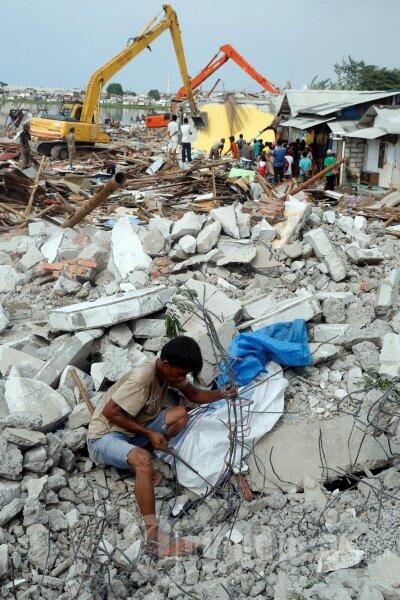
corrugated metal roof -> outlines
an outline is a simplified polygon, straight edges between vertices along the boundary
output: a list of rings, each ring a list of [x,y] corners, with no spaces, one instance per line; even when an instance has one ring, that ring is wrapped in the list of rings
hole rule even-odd
[[[336,112],[343,108],[367,102],[373,102],[400,94],[400,90],[392,92],[376,91],[335,90],[286,90],[285,93],[291,110],[291,114],[295,116],[299,113],[307,113],[316,114],[322,116]]]
[[[400,134],[400,107],[374,107],[377,114],[377,118],[375,119],[374,126],[381,127],[385,129],[388,134]]]
[[[387,134],[387,132],[385,129],[377,127],[368,127],[363,129],[359,129],[352,132],[346,134],[346,137],[365,139],[375,139],[383,136]]]
[[[355,130],[356,128],[357,121],[351,120],[334,120],[329,122],[328,121],[328,125],[334,135],[338,135],[343,136],[347,135]]]
[[[301,116],[300,117],[296,117],[284,122],[280,123],[280,126],[287,127],[291,127],[296,128],[300,130],[306,130],[310,128],[314,127],[320,124],[325,123],[335,118],[336,117],[321,118],[317,118],[313,117],[309,118]]]

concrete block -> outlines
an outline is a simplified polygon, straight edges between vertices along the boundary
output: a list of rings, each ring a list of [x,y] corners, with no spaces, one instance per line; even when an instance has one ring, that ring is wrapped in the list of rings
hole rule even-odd
[[[254,451],[257,461],[252,455],[248,461],[250,472],[250,480],[252,489],[260,492],[278,488],[290,489],[294,487],[302,488],[305,477],[321,482],[336,479],[338,472],[358,472],[366,467],[372,469],[385,465],[392,454],[400,451],[400,445],[395,443],[390,450],[388,438],[383,435],[376,438],[370,435],[364,436],[364,426],[354,427],[354,418],[348,414],[327,419],[319,420],[315,417],[306,417],[279,423],[274,430],[263,437],[256,445]],[[326,469],[321,468],[320,446],[321,442],[327,459]],[[260,471],[257,460],[265,465],[265,475]]]
[[[89,301],[71,305],[54,310],[49,315],[50,326],[55,330],[72,331],[103,327],[109,327],[118,323],[135,319],[162,310],[176,291],[172,286],[153,286],[122,294],[117,294],[93,301]]]
[[[173,221],[164,217],[156,216],[149,219],[148,227],[149,231],[156,229],[160,231],[164,237],[164,238],[168,238],[170,234],[172,227],[174,223]]]
[[[182,237],[179,240],[178,244],[181,249],[188,255],[193,254],[196,252],[196,238],[191,235],[186,235]]]
[[[65,420],[68,416],[70,412],[70,408],[63,396],[41,381],[23,378],[13,368],[5,384],[5,399],[10,412],[27,412],[40,415],[43,421],[40,431],[48,431],[54,428]]]
[[[304,241],[311,244],[317,257],[326,264],[331,276],[334,281],[342,281],[346,276],[346,270],[345,266],[336,252],[323,229],[320,227],[309,232],[304,235]]]
[[[388,277],[386,278],[380,283],[376,308],[376,313],[380,315],[386,315],[390,310],[396,306],[398,295],[400,279],[400,267],[397,267],[390,272]]]
[[[89,354],[93,345],[93,337],[89,333],[84,331],[76,334],[68,339],[57,348],[50,358],[36,374],[35,379],[43,382],[51,386],[56,385],[59,380],[62,373],[68,365],[73,365],[78,366]]]
[[[252,242],[245,240],[230,240],[227,238],[220,237],[217,245],[217,249],[222,252],[222,257],[217,260],[217,266],[223,266],[227,264],[249,264],[256,256],[256,247]]]
[[[297,201],[294,197],[289,196],[289,199],[285,201],[284,216],[284,221],[278,223],[274,226],[278,234],[279,239],[277,239],[273,242],[273,246],[278,248],[288,243],[296,240],[302,227],[306,221],[311,212],[311,204]]]
[[[268,276],[272,276],[278,274],[284,269],[284,265],[278,261],[272,256],[270,251],[264,245],[256,244],[256,255],[252,260],[250,264],[251,268],[254,272]]]
[[[201,385],[206,386],[210,385],[212,382],[219,374],[217,368],[220,358],[218,350],[214,348],[206,331],[195,333],[191,336],[196,340],[200,347],[203,359],[203,368],[198,377],[198,380]],[[236,333],[235,323],[232,321],[228,321],[216,325],[216,330],[220,341],[225,350],[228,348],[229,344]]]
[[[202,254],[210,251],[216,244],[220,235],[221,229],[222,227],[220,222],[216,221],[210,223],[199,233],[197,237],[196,248],[196,252]]]
[[[202,216],[198,215],[192,211],[189,211],[184,214],[184,216],[173,224],[171,236],[171,240],[176,240],[186,235],[191,235],[195,237],[197,236],[201,229],[205,219]]]
[[[43,261],[45,261],[44,255],[35,246],[31,246],[28,250],[20,260],[17,264],[18,270],[25,273],[34,268],[38,264]]]
[[[308,321],[320,314],[321,310],[320,306],[311,293],[305,293],[304,295],[294,296],[291,298],[283,300],[277,300],[274,296],[268,295],[248,302],[243,305],[243,309],[244,317],[252,320],[242,323],[238,328],[239,330],[250,328],[254,331],[269,324],[285,321],[291,321],[299,318]]]
[[[383,343],[381,352],[379,358],[379,374],[383,377],[391,380],[396,379],[400,376],[400,335],[393,333],[387,333],[383,338]]]
[[[233,238],[237,239],[241,238],[237,215],[234,205],[230,205],[211,210],[210,215],[214,220],[220,223],[225,234]]]
[[[130,272],[149,267],[152,261],[151,257],[144,251],[142,243],[138,235],[135,230],[135,226],[129,221],[128,217],[121,217],[113,227],[111,239],[111,254],[108,266],[108,270],[119,280],[126,279]]]
[[[363,264],[372,265],[378,264],[385,260],[385,256],[379,248],[358,248],[350,245],[346,248],[346,252],[354,263],[358,265],[365,265]]]
[[[263,219],[252,228],[251,237],[252,240],[257,242],[269,244],[276,238],[277,234],[276,229],[265,220],[267,219]]]
[[[281,249],[286,256],[294,260],[301,257],[303,254],[303,244],[299,241],[295,241],[295,242],[281,246]]]
[[[151,337],[161,337],[165,336],[165,319],[158,319],[144,318],[142,319],[138,319],[133,323],[132,328],[133,336],[138,339],[143,339]]]
[[[0,479],[0,511],[7,505],[12,502],[15,498],[20,498],[22,490],[21,483],[17,482],[9,481]]]
[[[310,343],[309,346],[310,351],[313,360],[313,364],[317,364],[325,362],[336,359],[344,351],[340,346],[328,343],[322,343],[324,344],[316,343]]]
[[[32,369],[39,371],[43,366],[45,364],[44,361],[33,356],[15,349],[4,345],[0,347],[0,372],[4,377],[8,371],[12,366],[17,367],[24,363],[28,363]]]
[[[222,251],[215,248],[204,254],[197,254],[175,265],[173,269],[174,273],[188,269],[190,267],[197,266],[204,263],[215,263],[224,256]],[[182,252],[179,246],[175,248],[178,248]],[[172,259],[172,250],[170,256]]]
[[[239,232],[241,238],[246,238],[250,237],[251,229],[251,218],[249,213],[243,212],[241,203],[235,207],[236,216]]]
[[[166,253],[167,247],[167,241],[162,232],[158,229],[154,228],[154,229],[147,231],[143,239],[143,248],[144,252],[151,256],[156,256],[161,255]]]
[[[109,330],[108,335],[109,340],[119,346],[124,348],[128,345],[131,340],[133,335],[131,330],[126,323],[121,323],[114,326]]]
[[[346,324],[318,324],[313,327],[313,341],[316,343],[327,343],[331,342],[336,345],[339,345],[345,342],[346,336],[350,329],[350,325]]]

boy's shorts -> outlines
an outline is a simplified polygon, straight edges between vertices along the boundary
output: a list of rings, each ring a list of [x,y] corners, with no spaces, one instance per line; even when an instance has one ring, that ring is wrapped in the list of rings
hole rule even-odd
[[[130,469],[127,459],[130,452],[135,448],[142,448],[149,444],[149,439],[141,434],[134,434],[130,435],[120,432],[110,432],[97,439],[88,439],[87,443],[89,455],[93,462],[99,464],[113,466],[119,469]],[[166,434],[165,414],[166,410],[160,412],[154,420],[146,424],[146,428],[156,431],[160,433]]]

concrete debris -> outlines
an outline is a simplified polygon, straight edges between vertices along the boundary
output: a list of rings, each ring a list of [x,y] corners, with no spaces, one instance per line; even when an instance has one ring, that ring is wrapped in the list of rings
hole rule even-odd
[[[363,560],[365,554],[364,551],[358,549],[343,536],[340,540],[338,550],[330,550],[322,552],[316,568],[317,573],[327,573],[331,571],[353,567],[358,564]]]
[[[148,129],[144,141],[141,124],[107,128],[114,141],[107,148],[119,171],[127,174],[126,185],[73,228],[60,228],[66,207],[82,204],[103,185],[102,160],[77,156],[74,172],[65,171],[65,161],[45,162],[28,220],[21,222],[39,168],[20,171],[12,155],[18,146],[9,138],[1,139],[2,216],[8,230],[0,238],[0,597],[90,600],[95,597],[181,600],[185,597],[293,600],[393,600],[399,598],[400,437],[396,396],[400,374],[400,267],[399,191],[377,194],[376,188],[367,191],[372,197],[348,196],[344,190],[324,192],[319,181],[291,196],[292,181],[273,186],[250,168],[239,169],[223,156],[212,164],[193,148],[193,163],[182,168],[166,154],[164,132]],[[155,461],[163,480],[156,488],[156,511],[169,535],[195,534],[204,553],[148,562],[145,553],[141,518],[133,498],[135,481],[130,472],[94,464],[85,447],[90,411],[71,373],[76,371],[93,406],[100,402],[112,383],[144,360],[156,358],[166,341],[166,316],[177,308],[172,299],[184,298],[189,307],[177,316],[185,334],[194,338],[201,348],[204,366],[196,382],[209,389],[214,383],[221,357],[212,344],[203,320],[194,314],[182,290],[194,290],[206,308],[224,350],[238,331],[247,333],[275,323],[306,320],[313,364],[301,369],[285,366],[285,409],[275,428],[257,442],[240,468],[256,498],[244,503],[227,482],[204,500],[174,482],[179,465]],[[248,389],[232,404],[233,415],[244,414],[245,424],[239,434],[250,439],[257,409]],[[173,391],[166,398],[167,405],[186,402]],[[227,436],[234,440],[234,422],[227,423]],[[191,425],[204,412],[189,412]],[[92,548],[98,537],[98,554]]]
[[[325,263],[333,280],[336,281],[342,281],[346,276],[346,270],[345,266],[322,228],[318,228],[304,234],[304,240],[311,245],[317,257]]]
[[[164,286],[144,288],[140,290],[98,299],[97,301],[87,302],[71,305],[67,307],[58,309],[50,313],[49,320],[53,330],[71,331],[101,327],[109,327],[115,324],[145,316],[163,309],[173,294],[175,289]]]
[[[124,280],[133,271],[144,268],[149,267],[152,261],[149,255],[144,251],[142,243],[135,229],[127,217],[123,217],[117,221],[112,231],[111,244],[111,252],[110,261],[108,267],[109,271],[114,274],[117,279]]]

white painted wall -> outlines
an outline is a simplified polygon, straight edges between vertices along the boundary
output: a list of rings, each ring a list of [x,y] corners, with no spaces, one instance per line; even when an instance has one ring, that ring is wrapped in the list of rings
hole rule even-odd
[[[379,185],[386,188],[395,187],[400,189],[400,144],[399,140],[395,145],[386,141],[385,162],[383,168],[378,168],[379,147],[380,143],[379,139],[374,140],[368,140],[364,156],[363,170],[371,172],[379,172]]]

